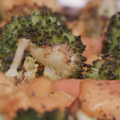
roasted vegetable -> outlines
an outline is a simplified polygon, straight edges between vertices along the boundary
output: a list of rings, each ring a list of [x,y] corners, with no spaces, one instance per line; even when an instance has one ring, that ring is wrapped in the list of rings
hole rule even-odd
[[[16,19],[21,16],[23,16],[31,14],[35,12],[36,15],[39,15],[41,11],[51,12],[53,11],[49,8],[45,6],[41,6],[41,7],[35,4],[32,6],[30,6],[26,4],[22,5],[17,5],[13,6],[13,8],[4,12],[2,15],[3,19],[7,22],[11,22],[11,17],[14,17]],[[64,23],[64,27],[66,27],[65,23],[66,19],[63,15],[57,12],[52,13],[58,18],[56,19],[59,19],[62,23],[63,25]]]
[[[45,72],[47,69],[47,76],[51,75],[57,77],[53,79],[57,80],[64,78],[83,78],[82,74],[83,70],[82,67],[85,65],[84,62],[87,59],[80,55],[82,54],[82,53],[85,49],[85,45],[82,44],[80,36],[74,37],[69,30],[65,29],[61,26],[61,22],[51,13],[42,11],[39,15],[32,14],[27,16],[20,17],[19,16],[17,20],[13,18],[12,17],[11,24],[7,23],[5,27],[4,31],[2,31],[2,38],[0,38],[0,49],[1,53],[0,55],[0,59],[2,59],[2,64],[1,71],[5,72],[11,67],[10,71],[6,73],[8,73],[14,76],[16,76],[17,72],[17,68],[19,68],[20,62],[21,64],[22,54],[24,59],[31,54],[38,62],[45,66]],[[16,56],[16,60],[14,59],[14,55]],[[22,63],[25,62],[23,58],[22,62]],[[13,67],[11,64],[13,61]],[[25,49],[27,51],[24,53]],[[43,72],[43,68],[41,71]]]
[[[111,55],[107,54],[103,56],[102,55],[102,60],[99,59],[95,61],[93,61],[93,65],[89,67],[85,76],[87,77],[85,78],[92,78],[98,80],[115,80],[120,79],[120,73],[119,75],[120,71],[119,73],[120,67],[120,56],[118,55]]]
[[[77,35],[76,34],[80,33],[81,34],[82,32],[82,36],[93,37],[101,37],[102,34],[107,23],[107,22],[111,16],[117,12],[116,2],[115,0],[111,0],[111,2],[110,2],[107,0],[92,0],[90,1],[89,1],[85,7],[83,7],[79,13],[79,17],[76,21],[68,23],[69,28],[71,28],[73,33],[73,34]]]
[[[13,6],[13,8],[9,10],[5,11],[5,13],[3,15],[3,19],[8,22],[11,22],[11,17],[14,17],[16,19],[21,16],[29,15],[30,14],[35,12],[36,15],[40,14],[41,11],[47,11],[51,12],[51,9],[48,8],[44,6],[42,7],[40,7],[35,4],[33,6],[29,6],[26,4],[22,5],[17,5]]]
[[[26,111],[21,110],[17,113],[17,117],[13,119],[16,120],[34,120],[32,119],[37,120],[68,120],[68,118],[67,114],[61,112],[57,109],[54,110],[49,112],[50,111],[47,111],[43,114],[38,113],[33,109],[29,109]]]
[[[83,21],[85,26],[86,36],[93,37],[100,37],[102,33],[108,19],[109,18],[103,15],[104,11],[103,12],[102,14],[99,14],[98,10],[99,12],[99,10],[102,6],[102,1],[100,0],[99,1],[93,0],[94,1],[89,1],[87,5],[81,10],[79,18],[79,22]]]
[[[26,110],[28,111],[19,110],[17,114],[17,117],[13,119],[16,120],[34,120],[32,119],[37,120],[72,120],[70,119],[74,120],[78,119],[76,120],[96,120],[95,118],[89,117],[82,111],[78,109],[77,111],[70,111],[66,109],[64,113],[59,111],[60,110],[56,109],[52,111],[48,112],[47,110],[44,114],[37,113],[35,110],[31,109]]]
[[[120,12],[118,12],[118,13],[112,16],[109,23],[107,30],[107,32],[105,34],[105,38],[103,42],[103,48],[102,52],[104,53],[115,54],[120,54],[120,41],[119,43],[120,39]]]
[[[119,98],[120,100],[120,96],[119,92],[117,92],[109,87],[108,88],[108,84],[106,85],[102,84],[98,81],[90,79],[89,80],[85,80],[81,81],[80,86],[80,93],[81,107],[84,112],[89,116],[93,116],[94,117],[98,119],[96,120],[119,120],[120,116],[119,112],[120,110],[120,103]],[[82,120],[84,120],[83,118]]]

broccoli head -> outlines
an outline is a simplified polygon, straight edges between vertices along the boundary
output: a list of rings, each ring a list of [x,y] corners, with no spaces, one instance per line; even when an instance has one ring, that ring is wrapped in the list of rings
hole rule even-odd
[[[107,30],[107,32],[105,34],[105,38],[103,42],[103,48],[102,53],[117,54],[119,54],[120,52],[120,41],[119,43],[120,39],[120,12],[118,12],[118,13],[112,16],[109,23]]]
[[[79,18],[79,22],[86,22],[84,23],[85,25],[86,36],[91,37],[100,37],[107,22],[109,18],[106,14],[105,16],[104,13],[108,14],[111,9],[113,10],[113,8],[109,8],[109,10],[104,11],[102,5],[103,7],[103,4],[104,0],[103,1],[101,0],[97,1],[95,0],[91,0],[93,1],[89,1],[85,7],[81,10]],[[101,10],[102,8],[102,14],[99,14],[99,9],[101,12],[100,8]],[[113,5],[114,7],[114,4]],[[107,7],[106,8],[107,10]]]
[[[57,76],[57,79],[68,78],[82,78],[83,66],[85,66],[84,60],[85,62],[86,58],[81,55],[82,53],[85,49],[85,45],[82,44],[80,36],[73,36],[69,30],[63,28],[60,21],[51,13],[42,11],[39,15],[32,14],[27,16],[18,17],[17,19],[12,18],[11,23],[7,23],[5,26],[4,30],[2,32],[2,36],[0,39],[0,49],[1,53],[0,55],[0,59],[2,59],[2,64],[1,71],[5,72],[10,68],[9,72],[6,72],[10,75],[17,75],[17,71],[16,70],[21,68],[21,59],[23,63],[27,55],[28,56],[33,56],[38,62],[44,66],[45,66],[45,68],[41,70],[40,74],[44,74],[48,76],[52,73],[54,73],[53,77],[54,76]],[[12,61],[14,63],[11,65]],[[44,72],[45,69],[45,74]]]
[[[89,67],[85,76],[87,77],[85,78],[92,78],[98,80],[115,80],[120,79],[120,55],[111,55],[107,54],[101,57],[103,58],[101,60],[99,59],[93,62],[93,65]]]
[[[11,17],[14,17],[16,20],[19,16],[23,16],[31,14],[35,12],[36,15],[39,15],[41,11],[51,12],[53,11],[49,8],[45,6],[41,6],[41,7],[35,4],[32,6],[30,6],[26,4],[22,5],[14,5],[12,9],[5,11],[2,16],[5,21],[10,22],[11,22]],[[57,12],[52,13],[55,14],[53,15],[57,17],[57,19],[58,19],[63,23],[61,24],[65,24],[62,26],[66,27],[65,22],[66,22],[66,18],[61,14]]]
[[[30,107],[27,111],[19,110],[17,113],[17,117],[13,119],[16,120],[97,120],[97,119],[87,116],[84,112],[79,109],[78,108],[76,112],[75,110],[73,111],[74,110],[71,111],[67,109],[63,111],[65,112],[60,112],[59,109],[56,109],[52,111],[46,111],[45,113],[41,114],[37,112],[33,109],[30,109]]]
[[[46,111],[45,113],[41,114],[37,112],[33,109],[28,109],[27,111],[19,110],[17,114],[17,117],[13,119],[16,120],[68,120],[67,115],[68,117],[67,112],[63,113],[61,112],[57,109],[56,109],[52,111]]]
[[[51,9],[47,8],[46,6],[40,7],[35,4],[32,6],[30,6],[26,4],[22,5],[14,5],[12,9],[8,10],[7,9],[3,15],[3,19],[8,22],[11,22],[11,17],[14,17],[16,20],[19,16],[23,16],[28,15],[35,12],[36,15],[40,14],[41,11],[47,11],[51,12]]]

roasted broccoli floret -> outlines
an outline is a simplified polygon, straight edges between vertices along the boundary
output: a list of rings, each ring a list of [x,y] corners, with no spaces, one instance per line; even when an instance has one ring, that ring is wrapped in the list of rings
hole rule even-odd
[[[13,119],[16,120],[68,120],[68,115],[65,111],[65,113],[61,112],[57,109],[56,109],[52,111],[46,111],[45,113],[41,114],[37,112],[33,109],[28,109],[27,111],[19,110],[17,114],[17,117]]]
[[[40,7],[35,4],[32,6],[30,6],[26,4],[22,5],[17,5],[13,6],[13,8],[9,10],[8,9],[5,13],[5,16],[2,16],[5,18],[3,19],[9,22],[11,22],[11,17],[14,17],[16,20],[19,16],[23,16],[28,15],[35,12],[36,15],[39,15],[41,11],[53,12],[50,10],[52,9],[50,9],[45,6]]]
[[[43,114],[38,113],[33,109],[28,109],[27,111],[19,110],[17,114],[17,117],[13,119],[16,120],[97,120],[97,119],[87,116],[84,112],[79,109],[76,111],[70,111],[66,109],[64,112],[60,112],[58,109],[52,110],[54,111],[49,111],[48,113],[48,111]]]
[[[93,65],[89,67],[85,76],[87,77],[85,78],[92,78],[98,80],[115,80],[120,79],[120,55],[111,55],[107,54],[101,57],[103,58],[101,60],[99,59],[93,62]]]
[[[41,6],[41,7],[35,4],[32,6],[30,6],[26,4],[22,5],[17,5],[13,6],[13,8],[4,12],[2,16],[5,21],[10,22],[11,22],[11,17],[14,17],[16,20],[19,16],[23,16],[31,14],[35,12],[36,15],[39,15],[41,11],[51,12],[53,11],[49,8],[45,6]],[[63,23],[65,27],[65,24],[66,18],[61,14],[57,12],[52,13],[55,14],[53,15],[57,17],[57,19],[59,19],[62,23],[62,25]]]
[[[80,14],[78,20],[74,22],[73,27],[73,32],[76,28],[77,31],[79,29],[78,26],[80,23],[84,26],[84,30],[82,30],[84,36],[95,37],[101,37],[102,34],[105,27],[107,23],[107,22],[111,16],[117,12],[116,2],[115,0],[111,0],[111,2],[110,2],[107,0],[92,0],[88,2],[86,6],[82,9],[81,8]]]
[[[89,2],[88,3],[82,10],[81,10],[79,18],[79,22],[85,22],[84,24],[85,26],[86,36],[93,37],[100,37],[102,33],[108,19],[109,19],[108,16],[104,16],[104,12],[101,14],[99,14],[99,10],[102,6],[102,1],[98,0],[100,1],[93,0]]]
[[[103,42],[103,48],[102,52],[104,53],[115,54],[120,54],[120,12],[118,12],[118,13],[112,16],[109,23],[107,30],[107,32],[105,34],[105,38]]]
[[[22,66],[20,65],[21,61],[21,59],[23,64],[24,60],[25,59],[22,60],[22,55],[24,59],[26,56],[32,56],[40,63],[46,67],[40,71],[44,72],[44,74],[48,76],[52,73],[54,73],[53,77],[54,76],[58,78],[54,78],[52,79],[73,78],[82,78],[83,66],[85,65],[84,61],[87,59],[81,55],[82,53],[85,49],[85,45],[82,44],[80,36],[74,37],[69,30],[65,29],[61,26],[61,22],[51,13],[42,11],[39,15],[32,14],[27,16],[20,17],[19,16],[17,20],[13,18],[12,19],[10,25],[8,22],[5,26],[4,32],[3,30],[2,33],[2,38],[0,38],[0,59],[2,59],[2,64],[1,71],[6,72],[10,67],[10,69],[7,73],[7,75],[17,75],[17,70]],[[12,61],[14,63],[11,65]]]

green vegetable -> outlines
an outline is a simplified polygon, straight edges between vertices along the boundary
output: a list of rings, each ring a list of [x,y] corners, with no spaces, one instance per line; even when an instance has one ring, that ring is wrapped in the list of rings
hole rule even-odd
[[[24,16],[34,13],[37,15],[38,15],[42,12],[41,11],[51,12],[53,11],[49,8],[45,6],[43,6],[41,7],[35,4],[32,6],[30,6],[26,4],[22,5],[17,5],[13,6],[13,8],[9,10],[6,10],[3,14],[3,19],[8,22],[11,22],[11,17],[14,17],[16,19],[21,16]],[[64,28],[65,27],[66,29],[65,21],[66,23],[66,18],[61,14],[57,12],[52,13],[55,14],[53,15],[57,17],[56,18],[60,20],[62,23]]]
[[[87,115],[81,110],[77,110],[76,113],[74,113],[77,118],[77,120],[98,120],[95,118],[91,117]]]
[[[16,120],[68,120],[67,115],[68,114],[62,113],[57,109],[54,110],[49,112],[47,111],[43,114],[38,113],[34,110],[32,109],[28,109],[27,111],[23,111],[23,110],[18,112],[17,115],[17,117],[13,119]]]
[[[99,59],[93,62],[93,65],[89,67],[85,76],[85,78],[92,78],[98,80],[115,80],[120,79],[120,55],[111,55],[107,54],[101,57],[103,58],[101,60]]]
[[[114,54],[112,55],[117,54],[115,55],[120,54],[120,14],[118,11],[118,13],[112,16],[109,23],[107,30],[107,32],[105,34],[105,38],[103,42],[103,48],[102,52],[105,53]]]
[[[9,72],[9,76],[11,73],[11,77],[15,72],[17,75],[16,69],[20,69],[19,65],[21,62],[22,56],[18,55],[18,54],[21,50],[24,54],[23,55],[22,65],[26,56],[28,56],[32,55],[38,62],[46,67],[47,67],[45,75],[49,76],[50,74],[51,76],[51,70],[54,74],[51,78],[54,76],[56,77],[52,79],[59,80],[57,79],[68,78],[81,78],[83,77],[82,72],[84,71],[83,68],[85,65],[84,61],[87,59],[81,55],[82,53],[85,49],[85,45],[82,44],[80,36],[73,36],[69,30],[63,28],[60,21],[51,13],[42,11],[39,15],[32,14],[27,16],[20,17],[19,16],[17,20],[13,18],[12,19],[10,25],[8,22],[5,26],[5,28],[2,32],[2,38],[0,38],[0,49],[1,53],[0,55],[0,59],[2,59],[2,66],[0,69],[1,71],[5,72],[14,65],[11,65],[12,62],[15,63],[17,68],[13,67],[12,68],[11,72]],[[13,60],[15,55],[16,56],[18,64],[16,64]],[[44,74],[44,70],[41,70],[40,74]],[[19,48],[19,52],[17,52],[18,47]],[[21,47],[20,49],[20,45],[21,43]],[[25,49],[24,45],[26,45]],[[43,58],[42,60],[39,58]],[[47,60],[46,58],[47,55]]]
[[[64,113],[59,111],[60,110],[56,109],[52,111],[48,112],[48,111],[43,114],[38,113],[33,109],[28,109],[27,111],[19,110],[17,114],[17,117],[13,119],[16,120],[34,120],[32,119],[37,120],[72,120],[70,119],[75,120],[95,120],[97,119],[88,116],[82,111],[78,109],[77,111],[70,111],[66,109]]]

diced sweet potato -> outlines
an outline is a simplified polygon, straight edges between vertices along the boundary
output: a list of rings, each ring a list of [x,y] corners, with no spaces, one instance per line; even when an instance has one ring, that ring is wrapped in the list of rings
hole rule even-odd
[[[74,97],[78,97],[79,95],[79,84],[81,80],[79,79],[64,79],[60,80],[56,81],[58,82],[54,82],[52,89],[54,91],[63,91],[70,95]]]
[[[52,87],[53,83],[54,82],[50,79],[46,77],[38,77],[40,78],[36,78],[26,83],[21,84],[18,88],[18,91],[22,91],[26,93],[29,97],[34,97],[32,96],[37,97],[44,97],[48,96],[51,92]]]
[[[102,50],[102,44],[103,38],[101,37],[99,38],[83,38],[81,39],[84,45],[85,43],[86,47],[86,48],[84,52],[83,51],[83,56],[87,56],[86,57],[92,54],[100,54]]]
[[[120,120],[120,93],[119,93],[116,91],[112,89],[108,86],[100,83],[100,82],[93,80],[85,80],[80,82],[80,95],[79,97],[81,102],[81,106],[84,112],[88,115],[96,118],[105,119],[105,120],[108,119],[112,120],[112,119],[116,120]]]

